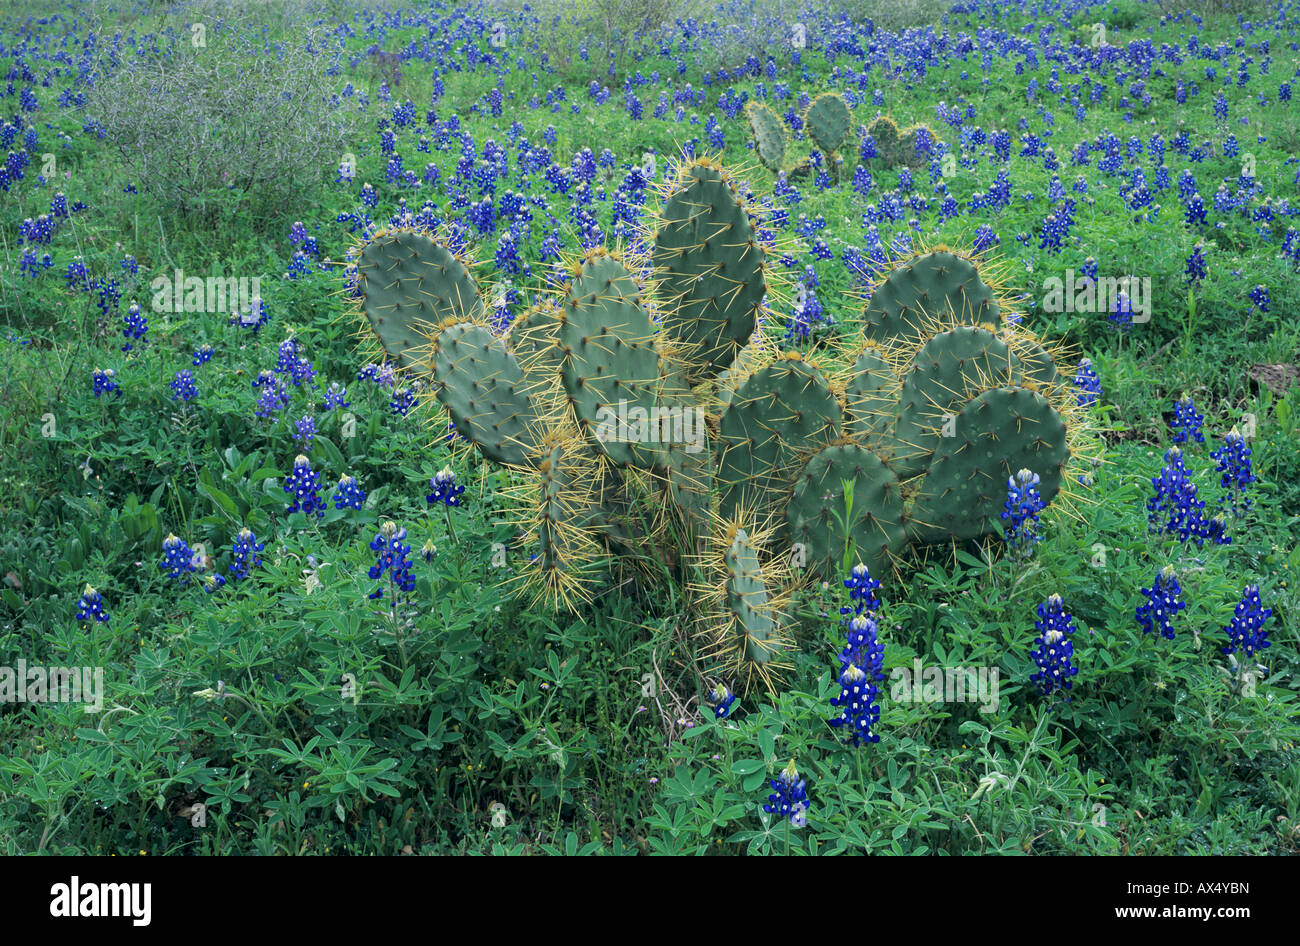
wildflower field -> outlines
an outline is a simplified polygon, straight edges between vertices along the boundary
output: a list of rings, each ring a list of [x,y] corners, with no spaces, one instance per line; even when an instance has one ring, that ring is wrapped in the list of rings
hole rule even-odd
[[[0,9],[0,451],[0,852],[7,854],[1293,854],[1300,850],[1300,542],[1300,2],[973,0],[884,4],[593,0],[517,3],[16,1]]]

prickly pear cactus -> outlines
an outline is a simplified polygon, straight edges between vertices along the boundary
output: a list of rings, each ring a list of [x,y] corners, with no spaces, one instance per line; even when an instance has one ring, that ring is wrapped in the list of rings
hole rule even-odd
[[[696,559],[704,579],[693,588],[703,605],[698,636],[702,643],[703,656],[728,678],[740,681],[747,688],[759,683],[770,689],[781,671],[787,668],[792,643],[786,629],[786,616],[788,580],[780,564],[765,553],[771,536],[757,527],[743,512],[735,518],[715,523],[705,552]]]
[[[876,284],[864,312],[864,335],[867,340],[886,346],[912,345],[926,337],[936,325],[954,320],[961,324],[999,326],[1001,322],[1001,308],[996,289],[985,282],[976,263],[942,247],[906,259]]]
[[[1080,445],[1080,411],[1057,372],[1055,354],[1012,320],[993,265],[940,246],[902,260],[873,287],[859,345],[819,366],[798,353],[770,350],[755,326],[772,287],[756,208],[721,166],[703,157],[683,163],[660,192],[660,209],[643,235],[649,258],[596,249],[566,264],[566,283],[519,315],[503,339],[493,334],[469,263],[431,232],[384,230],[359,247],[351,274],[353,304],[373,344],[404,367],[421,372],[459,430],[487,460],[505,465],[517,533],[515,578],[535,600],[572,610],[594,596],[612,563],[628,563],[643,581],[669,570],[685,570],[705,653],[735,683],[773,686],[792,646],[786,627],[790,596],[801,581],[834,579],[847,557],[884,579],[918,546],[945,546],[994,534],[1010,476],[1025,467],[1040,475],[1040,494],[1050,502],[1076,479],[1065,470]],[[806,114],[813,140],[829,154],[840,110],[834,96],[820,96]],[[878,145],[902,147],[906,134],[884,118],[872,124]],[[756,132],[765,119],[755,107],[749,113]]]
[[[1020,469],[1027,468],[1041,476],[1039,492],[1045,502],[1051,502],[1060,489],[1070,452],[1067,429],[1063,417],[1040,393],[1018,386],[1006,386],[987,391],[970,401],[957,416],[952,437],[940,438],[911,511],[910,526],[914,539],[926,543],[979,538],[991,532],[991,523],[999,517],[1007,494],[1007,481]]]
[[[717,474],[723,516],[732,516],[743,509],[754,513],[760,522],[772,521],[783,529],[785,495],[807,456],[839,438],[842,432],[842,410],[826,379],[818,369],[795,352],[787,352],[753,374],[735,392],[719,423],[720,449]]]
[[[518,466],[530,465],[534,460],[530,455],[537,445],[538,412],[530,387],[518,362],[502,341],[481,325],[465,322],[446,326],[433,338],[430,365],[435,396],[447,409],[458,431],[477,446],[485,458],[501,463]]]
[[[689,385],[713,378],[729,366],[753,335],[768,287],[766,260],[749,216],[750,210],[724,168],[702,157],[683,165],[666,189],[654,237],[653,264],[664,335],[679,347]]]
[[[1004,343],[992,332],[981,328],[962,326],[932,337],[919,351],[904,373],[894,431],[893,465],[900,477],[911,477],[926,469],[940,439],[948,436],[957,414],[968,401],[981,392],[1010,383],[1018,373],[1018,362]]]
[[[873,576],[883,576],[894,571],[894,561],[909,539],[904,518],[903,492],[895,473],[871,451],[852,443],[830,446],[814,455],[796,481],[786,511],[793,556],[818,575],[832,576],[841,571],[846,551],[852,550],[851,563],[865,562]]]
[[[584,434],[606,455],[623,466],[652,467],[658,459],[656,445],[637,433],[647,427],[657,406],[660,364],[656,329],[642,301],[640,290],[619,258],[600,248],[587,254],[572,275],[558,319],[558,342],[562,350],[561,381]]]
[[[437,238],[425,232],[413,230],[381,231],[360,247],[356,257],[354,295],[379,345],[401,368],[413,365],[421,356],[431,329],[448,321],[477,321],[483,313],[483,300],[466,261]]]
[[[785,163],[787,133],[785,123],[776,112],[763,102],[752,101],[746,104],[745,112],[751,131],[757,156],[762,164],[774,173],[778,173],[783,170]]]
[[[896,122],[888,116],[878,116],[866,129],[875,144],[880,161],[887,166],[917,168],[925,165],[929,154],[939,140],[931,128],[923,124],[917,124],[901,130]]]
[[[820,95],[811,101],[803,116],[805,127],[810,139],[825,155],[832,156],[838,154],[849,137],[851,118],[849,108],[842,95],[835,92],[828,92]]]
[[[845,433],[871,448],[879,451],[889,446],[889,438],[892,433],[892,421],[900,387],[896,372],[883,350],[873,342],[865,341],[855,359],[844,394],[845,410]]]
[[[890,116],[879,116],[867,126],[867,133],[871,138],[882,161],[892,164],[894,157],[899,151],[899,145],[901,134],[899,127]]]

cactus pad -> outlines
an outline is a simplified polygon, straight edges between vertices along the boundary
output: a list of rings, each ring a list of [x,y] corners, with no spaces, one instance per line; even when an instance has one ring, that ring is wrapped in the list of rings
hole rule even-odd
[[[641,300],[640,290],[618,258],[603,251],[593,251],[581,262],[567,289],[559,317],[558,339],[563,353],[561,368],[562,383],[584,433],[603,453],[619,464],[648,467],[654,464],[658,449],[640,437],[634,425],[649,421],[657,402],[660,369],[655,328]]]
[[[955,437],[941,438],[912,509],[910,525],[915,538],[922,542],[978,538],[994,531],[992,522],[999,518],[1006,499],[1008,479],[1024,467],[1040,475],[1039,491],[1045,504],[1052,500],[1060,489],[1069,454],[1066,427],[1061,415],[1039,394],[1023,387],[1007,386],[984,392],[966,405],[956,419]]]
[[[729,517],[742,507],[751,510],[761,518],[783,523],[783,499],[805,458],[841,436],[842,412],[824,377],[813,365],[792,353],[780,357],[748,378],[734,394],[719,423],[720,454],[717,475],[722,494],[721,514]]]
[[[785,512],[796,552],[802,551],[808,568],[824,579],[831,579],[839,572],[848,544],[852,539],[855,560],[866,563],[876,577],[893,569],[893,560],[908,538],[904,524],[902,490],[894,473],[873,453],[855,444],[832,445],[813,456],[797,480]],[[852,483],[852,506],[846,523],[845,482]]]
[[[504,342],[482,326],[470,323],[458,323],[445,328],[433,338],[431,360],[435,396],[447,409],[458,431],[475,444],[486,459],[506,464],[519,466],[531,464],[529,454],[536,442],[537,410],[518,360],[506,348]]]
[[[842,149],[849,136],[851,119],[848,105],[840,94],[833,92],[827,92],[818,96],[809,105],[804,114],[805,127],[810,138],[823,153],[829,156],[836,154]]]
[[[472,321],[481,315],[483,304],[477,284],[464,261],[449,248],[427,233],[411,230],[394,230],[379,233],[361,247],[356,264],[356,292],[360,307],[381,347],[401,367],[410,366],[419,359],[419,349],[427,347],[429,329],[450,321]]]
[[[665,335],[681,346],[689,383],[693,386],[727,368],[754,332],[764,296],[767,292],[764,251],[759,244],[747,209],[723,169],[702,157],[684,166],[667,192],[654,238],[653,265],[657,283],[656,294],[663,308],[662,326]]]
[[[787,137],[784,122],[776,112],[763,102],[750,101],[746,106],[745,112],[755,144],[755,150],[761,163],[774,173],[780,172],[784,167]]]
[[[917,344],[928,333],[927,328],[937,320],[951,320],[970,325],[1000,325],[1000,309],[994,290],[984,283],[974,262],[946,250],[936,250],[909,259],[893,270],[875,287],[864,313],[864,334],[867,339],[886,346]]]

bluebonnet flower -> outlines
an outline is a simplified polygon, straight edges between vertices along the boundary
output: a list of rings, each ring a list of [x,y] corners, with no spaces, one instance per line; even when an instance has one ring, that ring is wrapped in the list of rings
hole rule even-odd
[[[850,619],[848,627],[848,643],[841,653],[840,695],[831,699],[831,706],[840,709],[840,715],[828,722],[834,728],[845,727],[848,731],[847,744],[854,746],[879,741],[879,735],[872,730],[880,719],[880,708],[875,702],[879,692],[874,682],[884,679],[883,669],[884,649],[877,639],[877,625],[874,619],[864,614],[859,614]]]
[[[128,308],[128,312],[124,318],[123,336],[127,339],[126,344],[122,347],[122,351],[127,352],[132,351],[132,341],[145,342],[148,330],[148,319],[143,315],[139,305],[134,300]]]
[[[339,480],[333,501],[335,509],[340,510],[347,508],[356,509],[362,509],[367,494],[360,489],[355,478],[345,473]]]
[[[350,402],[346,401],[347,392],[346,388],[337,382],[332,382],[324,395],[325,400],[321,407],[322,411],[327,411],[337,408],[346,408],[350,406]]]
[[[1185,277],[1189,283],[1195,285],[1204,279],[1208,272],[1206,263],[1203,253],[1203,244],[1198,241],[1195,245],[1185,264]]]
[[[232,561],[228,570],[232,579],[238,581],[248,577],[251,570],[260,566],[263,561],[258,553],[264,550],[266,543],[258,543],[255,534],[247,528],[242,528],[235,538],[232,544]]]
[[[1001,517],[1005,524],[1004,534],[1007,544],[1017,558],[1029,558],[1036,544],[1041,538],[1038,534],[1039,515],[1045,504],[1036,487],[1040,484],[1040,476],[1027,469],[1021,469],[1015,476],[1007,479],[1008,494]]]
[[[296,421],[292,436],[294,440],[302,450],[309,450],[313,443],[317,430],[314,418],[309,415],[305,415]]]
[[[88,622],[92,620],[107,624],[110,620],[110,615],[106,612],[102,595],[87,583],[78,601],[78,609],[76,613],[76,620],[83,622]]]
[[[1180,611],[1186,608],[1186,603],[1178,599],[1182,591],[1172,565],[1166,565],[1156,576],[1151,587],[1140,589],[1147,602],[1136,609],[1136,619],[1145,634],[1157,630],[1165,639],[1174,640],[1175,634],[1172,625],[1172,618]]]
[[[187,575],[196,571],[195,559],[196,555],[189,547],[186,542],[173,534],[169,534],[162,542],[163,556],[158,568],[167,572],[172,579],[184,584]]]
[[[414,406],[416,402],[416,396],[414,391],[407,387],[396,388],[390,402],[390,407],[395,415],[405,417]]]
[[[723,719],[727,717],[736,699],[736,695],[723,684],[718,684],[707,694],[707,700],[714,710],[716,719]]]
[[[1188,443],[1189,438],[1204,443],[1204,437],[1201,430],[1203,415],[1197,412],[1193,402],[1185,392],[1175,404],[1174,418],[1170,422],[1172,433],[1172,442],[1176,444]]]
[[[197,367],[207,362],[212,358],[213,352],[211,345],[205,343],[194,351],[192,359],[192,364]]]
[[[800,777],[792,759],[788,766],[774,779],[770,780],[770,786],[774,791],[769,796],[769,802],[763,805],[763,810],[770,814],[777,814],[782,818],[788,819],[790,824],[795,827],[802,827],[806,825],[806,814],[810,807],[805,781]]]
[[[317,517],[324,516],[325,504],[317,492],[320,487],[320,475],[312,470],[309,458],[300,454],[295,459],[292,471],[287,478],[283,488],[285,492],[293,496],[295,501],[286,509],[288,513],[301,511],[309,516],[314,513]]]
[[[262,372],[254,385],[260,389],[255,416],[264,419],[276,420],[278,412],[289,405],[290,399],[286,385],[271,372]]]
[[[1091,359],[1083,358],[1079,363],[1073,382],[1079,390],[1076,396],[1078,407],[1088,407],[1096,403],[1103,392],[1099,377],[1093,369]]]
[[[1240,601],[1236,606],[1233,617],[1229,625],[1224,628],[1230,642],[1220,650],[1226,655],[1241,653],[1247,657],[1253,657],[1257,652],[1272,646],[1263,625],[1272,613],[1272,609],[1263,608],[1257,585],[1252,584],[1245,587]]]
[[[1219,449],[1211,453],[1211,457],[1217,461],[1217,471],[1221,473],[1221,487],[1231,491],[1231,508],[1236,518],[1242,515],[1252,506],[1252,500],[1242,495],[1248,486],[1256,481],[1252,471],[1251,451],[1238,429],[1234,426],[1225,436],[1223,444]]]
[[[433,559],[437,556],[437,550],[436,546],[431,539],[427,539],[421,550],[421,555],[427,563],[431,563]]]
[[[1269,310],[1269,291],[1267,287],[1263,285],[1257,285],[1249,292],[1249,297],[1253,304],[1263,313],[1267,314]]]
[[[115,394],[120,395],[120,387],[115,380],[115,373],[113,369],[94,370],[93,376],[94,388],[93,393],[97,399],[103,394]]]
[[[170,384],[173,400],[179,399],[184,403],[197,396],[197,390],[195,386],[192,372],[188,369],[177,372]]]
[[[449,507],[460,505],[460,496],[465,490],[465,485],[456,485],[454,472],[448,467],[434,475],[429,482],[432,492],[425,497],[430,505],[440,503]]]
[[[840,607],[840,615],[860,615],[865,614],[874,617],[881,603],[874,593],[881,585],[880,581],[872,578],[866,565],[859,562],[853,569],[849,578],[844,579],[844,587],[849,589],[852,607]]]
[[[1039,669],[1030,679],[1037,684],[1044,696],[1050,696],[1058,691],[1072,689],[1072,677],[1077,675],[1079,669],[1072,664],[1073,644],[1068,638],[1077,629],[1070,614],[1064,610],[1063,600],[1059,594],[1054,594],[1037,607],[1038,619],[1034,622],[1040,636],[1036,639],[1037,649],[1031,652],[1031,657]]]
[[[1198,489],[1184,463],[1181,450],[1177,447],[1171,447],[1165,454],[1165,464],[1159,476],[1151,478],[1156,493],[1147,502],[1149,528],[1153,531],[1175,534],[1184,542],[1191,538],[1201,540],[1206,525],[1202,511],[1206,503],[1198,498]]]
[[[380,580],[387,571],[389,575],[390,585],[408,594],[415,589],[415,580],[410,563],[407,558],[411,548],[403,542],[406,536],[406,529],[397,527],[393,521],[385,521],[370,544],[370,548],[377,553],[377,561],[368,571],[369,577],[374,580]],[[381,585],[367,596],[372,599],[378,599],[385,596]]]
[[[203,583],[204,591],[209,594],[213,593],[226,585],[226,578],[222,575],[218,573],[205,576]]]

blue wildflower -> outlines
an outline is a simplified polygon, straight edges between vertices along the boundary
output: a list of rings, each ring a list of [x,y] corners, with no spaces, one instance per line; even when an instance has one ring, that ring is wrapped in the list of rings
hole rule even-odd
[[[247,528],[242,528],[232,544],[232,561],[228,570],[232,579],[238,581],[248,577],[251,570],[260,566],[263,561],[258,553],[264,550],[266,543],[258,543],[255,534]]]
[[[429,504],[441,503],[448,507],[460,505],[460,496],[465,490],[465,485],[456,485],[454,472],[448,467],[437,473],[430,481],[431,492],[426,498]]]
[[[184,583],[187,575],[196,571],[195,554],[182,539],[170,533],[162,542],[163,556],[158,568],[167,572],[172,579]]]
[[[810,806],[806,791],[806,782],[799,778],[798,772],[793,761],[774,779],[770,780],[770,786],[774,791],[769,796],[769,802],[763,805],[763,811],[788,819],[793,827],[802,827],[806,825],[806,814]]]
[[[1252,471],[1251,449],[1247,446],[1244,438],[1235,426],[1225,435],[1223,444],[1219,449],[1211,453],[1211,457],[1217,461],[1217,471],[1221,473],[1221,487],[1230,490],[1231,498],[1230,508],[1236,518],[1242,515],[1252,506],[1252,500],[1242,494],[1248,486],[1256,481]]]
[[[378,554],[376,564],[370,567],[368,574],[371,579],[376,580],[381,579],[387,571],[391,585],[408,594],[415,589],[415,579],[407,558],[411,548],[403,542],[406,536],[406,530],[398,527],[393,521],[385,521],[381,527],[380,531],[370,543],[370,548]],[[384,596],[382,585],[367,596],[377,600]]]
[[[339,480],[333,501],[335,509],[340,510],[347,508],[356,509],[362,509],[367,494],[360,489],[355,478],[345,473]]]
[[[1034,622],[1040,636],[1036,639],[1037,649],[1031,652],[1031,657],[1039,669],[1030,679],[1037,684],[1045,697],[1059,691],[1072,689],[1072,678],[1078,674],[1078,668],[1072,665],[1073,645],[1069,638],[1077,629],[1070,614],[1064,610],[1063,600],[1059,594],[1054,594],[1037,607],[1038,619]]]
[[[106,623],[110,622],[110,615],[106,612],[102,595],[87,583],[78,601],[78,609],[76,613],[76,620],[83,622],[88,622],[92,620],[97,622]]]
[[[320,475],[312,469],[310,461],[306,456],[300,454],[295,459],[292,471],[287,478],[283,490],[294,497],[293,503],[287,508],[287,512],[291,513],[300,511],[308,515],[324,516],[325,504],[317,492],[320,486]]]
[[[187,402],[197,396],[197,390],[195,386],[192,372],[188,369],[177,372],[170,385],[173,400],[179,399],[183,402]]]
[[[707,694],[707,700],[714,710],[716,719],[722,719],[727,717],[736,699],[736,695],[723,684],[718,684]]]
[[[1007,484],[1008,490],[1006,502],[1001,517],[1005,524],[1004,534],[1007,543],[1017,558],[1028,558],[1032,553],[1035,545],[1041,538],[1038,534],[1039,515],[1045,504],[1036,487],[1040,484],[1040,476],[1027,469],[1022,469],[1013,477],[1009,478]]]
[[[1076,395],[1078,407],[1088,407],[1097,403],[1103,391],[1100,380],[1093,368],[1091,360],[1084,357],[1079,363],[1073,382],[1080,392]]]
[[[1240,602],[1236,606],[1232,620],[1224,629],[1230,642],[1220,650],[1227,656],[1238,652],[1248,657],[1252,657],[1258,652],[1272,645],[1263,626],[1273,610],[1263,608],[1257,584],[1245,586]]]
[[[97,399],[104,394],[113,394],[120,395],[121,390],[119,385],[115,382],[115,372],[111,369],[93,371],[94,395]]]
[[[1185,392],[1175,404],[1174,417],[1170,423],[1172,434],[1172,442],[1178,444],[1187,443],[1189,438],[1204,443],[1204,437],[1201,430],[1203,415],[1197,412],[1193,402]]]
[[[1172,565],[1166,565],[1156,576],[1151,587],[1140,589],[1147,602],[1136,609],[1136,619],[1144,633],[1150,633],[1157,629],[1164,638],[1172,640],[1176,637],[1172,627],[1172,619],[1180,611],[1186,608],[1186,603],[1178,599],[1182,591]]]

